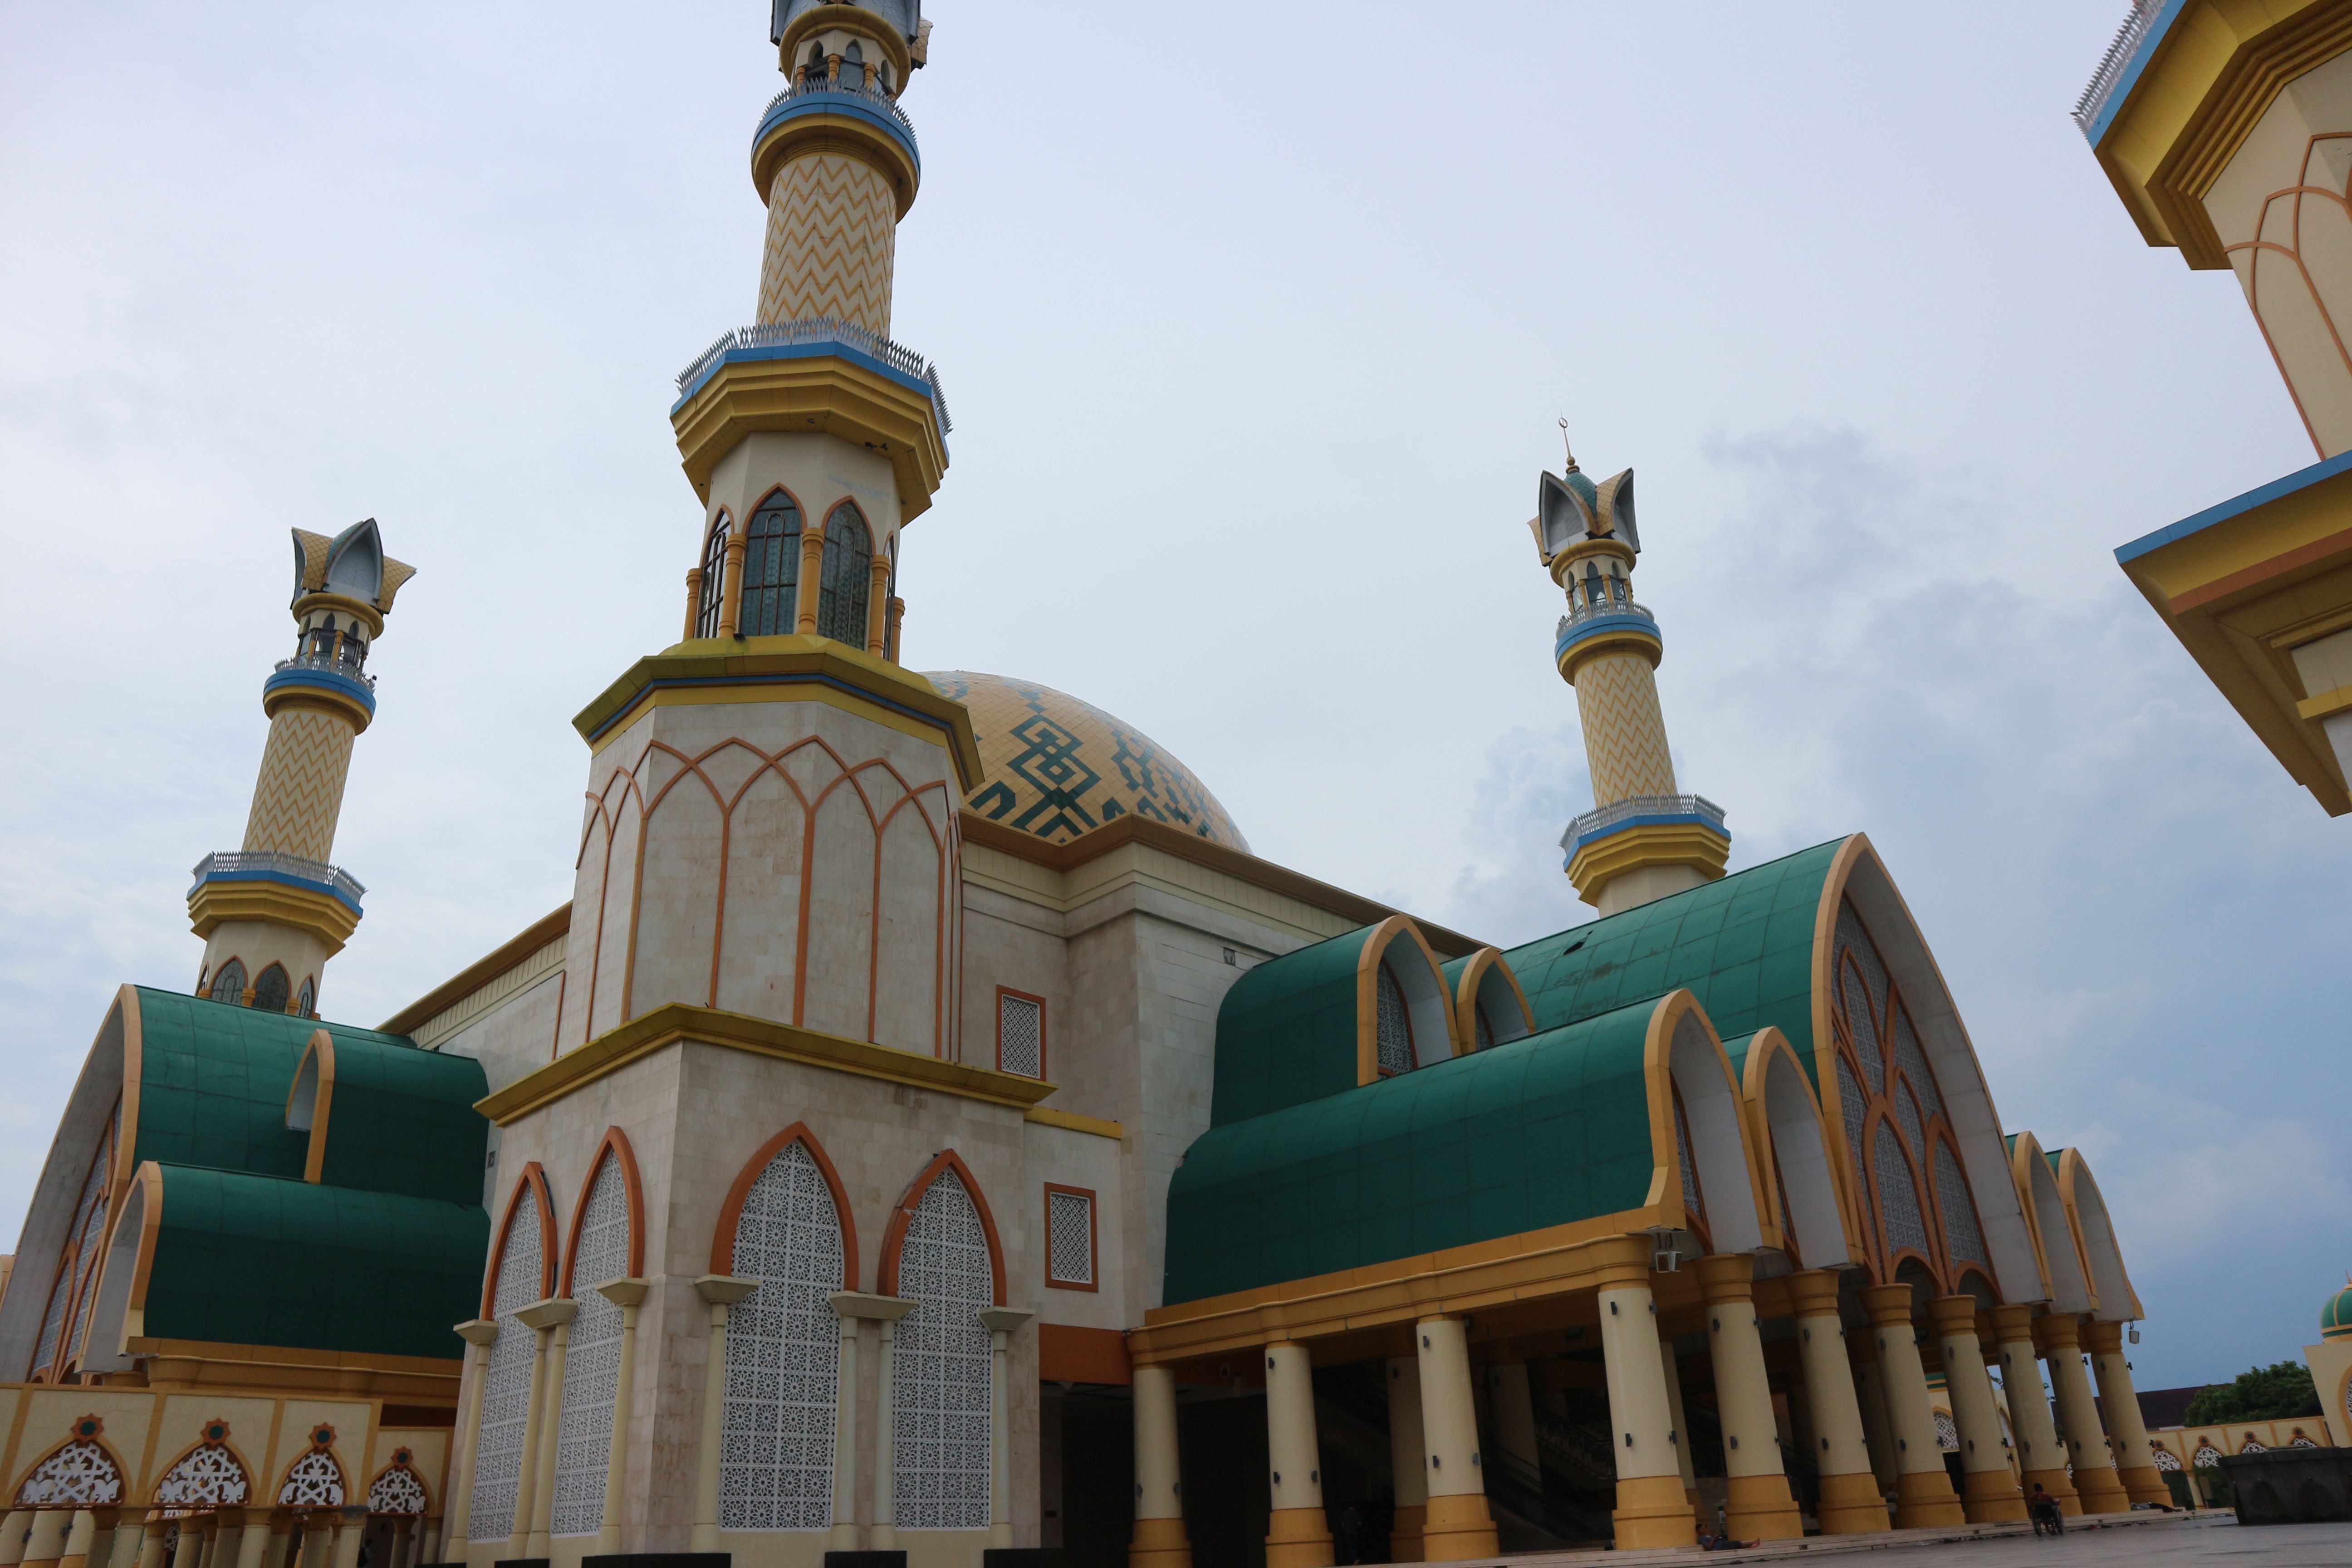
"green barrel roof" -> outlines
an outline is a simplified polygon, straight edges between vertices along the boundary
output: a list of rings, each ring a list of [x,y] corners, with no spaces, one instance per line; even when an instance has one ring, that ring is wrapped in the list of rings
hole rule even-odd
[[[1748,1039],[1766,1026],[1778,1026],[1791,1041],[1809,1076],[1815,1078],[1811,994],[1815,921],[1824,882],[1843,840],[1839,838],[1511,950],[1505,956],[1527,994],[1538,1030],[1549,1029],[1683,987],[1694,991],[1739,1066]]]
[[[1358,1087],[1357,963],[1373,928],[1368,926],[1274,959],[1247,971],[1227,992],[1218,1013],[1211,1123],[1217,1128],[1344,1092]]]
[[[162,1216],[145,1300],[143,1332],[152,1337],[449,1358],[464,1352],[450,1325],[477,1315],[489,1220],[481,1206],[306,1183],[299,1179],[163,1163]]]
[[[422,1050],[397,1037],[329,1026],[335,1048],[335,1071],[321,1179],[328,1184],[467,1205],[480,1204],[488,1122],[473,1107],[488,1091],[485,1074],[478,1059]]]
[[[1173,1303],[1392,1260],[1642,1206],[1654,1169],[1643,1053],[1655,999],[1642,1002],[1466,1056],[1212,1129],[1191,1146],[1169,1189],[1165,1300]],[[1224,1030],[1220,1023],[1220,1096],[1223,1095]]]

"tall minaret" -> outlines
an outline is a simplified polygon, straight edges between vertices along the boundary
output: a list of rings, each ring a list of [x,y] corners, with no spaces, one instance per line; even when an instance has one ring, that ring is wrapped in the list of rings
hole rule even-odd
[[[366,658],[400,587],[415,569],[383,555],[376,523],[371,518],[331,538],[294,529],[295,576],[290,611],[299,626],[296,649],[265,682],[261,700],[271,725],[241,850],[212,854],[197,865],[188,903],[194,932],[207,942],[196,994],[224,1002],[315,1016],[323,963],[341,949],[361,919],[362,887],[331,860],[353,742],[375,713],[374,680],[363,672]]]
[[[592,752],[557,1043],[566,1052],[664,1005],[697,1006],[930,1055],[955,1053],[957,806],[982,776],[968,712],[898,662],[897,573],[903,525],[929,508],[946,468],[948,419],[935,371],[890,336],[896,226],[916,197],[922,168],[914,129],[898,101],[929,42],[917,0],[775,0],[770,34],[786,84],[756,120],[748,163],[767,221],[753,323],[727,332],[680,374],[670,417],[697,508],[681,641],[635,664],[573,721]]]
[[[1723,876],[1729,842],[1721,809],[1703,797],[1678,792],[1654,678],[1664,647],[1655,616],[1632,596],[1631,577],[1639,550],[1632,468],[1596,485],[1581,472],[1570,449],[1564,477],[1540,474],[1538,515],[1529,522],[1544,565],[1567,595],[1570,612],[1559,623],[1554,658],[1562,677],[1575,689],[1596,808],[1573,818],[1561,841],[1568,874],[1580,899],[1611,915]]]

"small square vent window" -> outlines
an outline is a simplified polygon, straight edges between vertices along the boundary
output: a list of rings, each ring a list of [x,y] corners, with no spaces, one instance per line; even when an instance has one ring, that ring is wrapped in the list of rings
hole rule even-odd
[[[1047,1249],[1047,1280],[1050,1285],[1063,1288],[1096,1289],[1094,1194],[1087,1191],[1049,1185],[1046,1189]]]
[[[999,1071],[1041,1079],[1045,1076],[1044,1007],[1043,1000],[1000,988],[997,1053]]]

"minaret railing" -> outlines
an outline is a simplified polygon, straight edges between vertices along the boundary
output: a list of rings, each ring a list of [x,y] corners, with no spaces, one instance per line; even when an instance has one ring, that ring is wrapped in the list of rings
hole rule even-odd
[[[328,887],[356,908],[365,892],[364,886],[340,867],[278,851],[218,851],[207,856],[194,868],[191,895],[209,880],[239,877],[287,877]]]
[[[773,98],[761,112],[760,125],[762,134],[772,115],[793,100],[822,97],[854,99],[885,110],[904,132],[908,141],[919,155],[919,146],[911,121],[889,92],[871,83],[851,86],[830,79],[799,77]]]
[[[1562,849],[1573,851],[1580,843],[1633,821],[1672,818],[1698,821],[1720,832],[1725,830],[1726,811],[1702,795],[1684,794],[1629,796],[1572,817],[1559,843]]]
[[[675,378],[681,400],[709,377],[731,353],[810,345],[844,347],[876,360],[892,371],[923,384],[934,405],[942,433],[951,432],[952,426],[937,366],[916,351],[862,326],[829,316],[740,327],[724,333]]]
[[[373,690],[376,684],[375,678],[366,674],[352,661],[332,656],[302,655],[277,661],[273,670],[280,672],[294,669],[312,670],[333,674],[355,680]]]

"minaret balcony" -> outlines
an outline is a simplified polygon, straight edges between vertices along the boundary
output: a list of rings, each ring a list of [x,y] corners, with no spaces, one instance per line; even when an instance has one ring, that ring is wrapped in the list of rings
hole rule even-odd
[[[1605,592],[1588,601],[1580,591],[1570,598],[1570,613],[1559,618],[1555,642],[1555,664],[1572,683],[1574,665],[1609,647],[1630,647],[1655,667],[1662,656],[1663,641],[1657,620],[1651,610],[1621,592],[1612,594]]]
[[[331,958],[345,945],[362,918],[362,885],[340,868],[282,852],[244,850],[212,854],[197,864],[187,900],[192,927],[197,936],[207,939],[222,925],[234,922],[256,922],[296,930],[316,940],[323,950],[320,958]]]
[[[245,850],[211,853],[194,868],[194,883],[190,889],[191,899],[210,882],[268,881],[306,888],[331,895],[356,914],[361,913],[364,887],[341,868],[282,852]]]
[[[1573,817],[1559,842],[1562,849],[1573,855],[1580,847],[1597,839],[1639,826],[1697,826],[1728,839],[1724,808],[1700,795],[1685,794],[1629,796]]]
[[[263,686],[264,712],[274,718],[282,706],[320,707],[344,715],[358,731],[364,731],[375,714],[374,679],[346,660],[331,657],[306,655],[278,661]]]
[[[920,177],[920,153],[912,122],[889,92],[869,83],[858,85],[823,77],[803,77],[796,79],[772,100],[757,123],[751,154],[753,178],[761,202],[767,201],[774,177],[793,148],[810,137],[846,137],[865,146],[870,158],[892,180],[900,217],[910,208]]]

